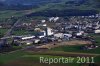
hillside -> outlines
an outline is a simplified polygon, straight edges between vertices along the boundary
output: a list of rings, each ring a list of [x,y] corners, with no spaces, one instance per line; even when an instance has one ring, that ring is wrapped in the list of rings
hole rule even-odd
[[[100,13],[100,0],[0,0],[0,14],[1,16],[0,17],[2,17],[2,14],[5,18],[5,16],[7,13],[7,17],[16,16],[17,15],[18,16],[22,16],[27,14],[44,12],[45,14],[45,11],[50,11],[48,10],[52,11],[56,10],[57,12],[55,13],[60,13],[58,12],[60,9],[61,12],[65,10],[68,11],[73,10],[77,11],[81,13],[80,11],[84,10],[83,11],[84,13],[85,9],[87,11],[92,10],[94,12],[98,12],[99,11]],[[3,10],[3,13],[2,12]]]
[[[100,0],[0,0],[0,9],[2,10],[6,10],[4,9],[9,10],[27,10],[36,8],[40,8],[38,7],[42,8],[42,6],[45,7],[43,6],[48,6],[49,9],[52,9],[53,6],[53,9],[73,9],[71,8],[78,9],[94,9],[99,10],[100,6]]]

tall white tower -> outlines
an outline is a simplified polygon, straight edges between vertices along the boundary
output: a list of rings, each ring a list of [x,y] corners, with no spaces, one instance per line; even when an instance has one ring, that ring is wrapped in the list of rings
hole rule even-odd
[[[46,30],[46,36],[50,36],[54,34],[54,33],[52,29],[47,27]]]

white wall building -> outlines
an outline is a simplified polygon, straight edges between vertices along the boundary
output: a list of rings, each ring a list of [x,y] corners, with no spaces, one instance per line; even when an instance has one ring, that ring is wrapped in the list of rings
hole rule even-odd
[[[55,36],[53,37],[59,38],[63,38],[64,37],[63,33],[57,33],[53,35]]]
[[[54,33],[52,29],[47,27],[46,31],[46,35],[49,36],[53,35]]]
[[[72,34],[64,34],[64,36],[66,36],[70,38],[71,36],[72,38]]]
[[[49,18],[50,23],[52,21],[56,22],[59,18],[60,17],[53,17]]]
[[[47,21],[45,20],[41,20],[42,23],[45,23]]]
[[[36,37],[34,36],[26,36],[28,37],[23,37],[20,39],[25,40],[31,39]]]
[[[93,32],[95,33],[100,33],[100,29],[98,29]]]

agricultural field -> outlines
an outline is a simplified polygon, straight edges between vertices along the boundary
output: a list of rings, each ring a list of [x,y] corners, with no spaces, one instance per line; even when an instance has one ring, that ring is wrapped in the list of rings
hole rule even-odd
[[[0,34],[5,34],[6,33],[8,29],[0,28]]]
[[[28,31],[24,30],[16,30],[18,31],[13,31],[13,35],[17,35],[21,36],[22,35],[27,35],[28,33]]]
[[[6,29],[2,28],[4,29],[0,28],[0,37],[3,37],[9,29]]]
[[[24,11],[20,11],[10,10],[6,10],[4,11],[0,11],[0,18],[9,18],[13,16],[18,17],[23,15],[24,13],[25,15]]]
[[[34,35],[37,33],[33,31],[21,30],[16,30],[15,32],[15,30],[11,33],[14,35],[18,35],[18,36],[31,34]]]
[[[83,50],[81,49],[82,45],[78,45],[80,46],[64,46],[51,49],[51,50],[58,51],[70,52],[74,52],[87,53],[100,54],[100,48],[93,49],[89,50]]]
[[[57,56],[56,55],[53,51],[51,55],[49,54],[48,56],[46,52],[42,54],[42,53],[39,52],[39,53],[34,52],[36,53],[32,52],[18,51],[15,52],[13,52],[6,54],[1,54],[0,57],[0,66],[14,66],[12,65],[17,66],[23,66],[21,65],[26,66],[37,66],[35,65],[40,66],[46,66],[49,64],[39,63],[39,58],[42,57],[53,58],[57,58],[64,57],[64,58],[68,57],[67,53],[62,56],[61,57],[59,52]],[[58,64],[52,64],[49,66],[62,66],[60,65],[65,66],[65,65],[68,66],[75,66],[73,65],[80,66],[88,66],[88,64],[75,64],[77,63],[69,64],[60,63]],[[77,60],[76,56],[75,59],[76,60]],[[71,54],[70,55],[71,57]],[[58,57],[58,55],[59,55],[59,56]]]

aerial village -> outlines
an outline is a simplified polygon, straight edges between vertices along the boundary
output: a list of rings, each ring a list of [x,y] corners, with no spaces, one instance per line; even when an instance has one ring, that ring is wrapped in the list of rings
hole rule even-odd
[[[95,14],[97,15],[83,16],[74,16],[64,17],[66,18],[62,17],[47,17],[43,19],[36,19],[32,20],[29,22],[22,22],[18,21],[17,23],[13,24],[4,22],[6,23],[2,23],[1,21],[0,25],[0,29],[8,29],[4,35],[0,37],[0,52],[7,52],[12,51],[12,47],[14,46],[15,48],[15,46],[20,47],[24,49],[26,49],[34,46],[36,48],[40,48],[49,49],[55,47],[64,45],[68,45],[73,44],[71,45],[80,44],[87,44],[84,46],[80,47],[80,50],[85,50],[98,48],[99,46],[94,44],[96,43],[95,39],[91,36],[88,35],[92,34],[100,34],[100,14]]]

